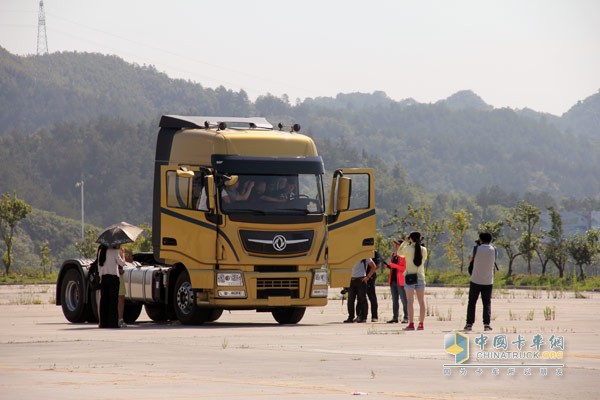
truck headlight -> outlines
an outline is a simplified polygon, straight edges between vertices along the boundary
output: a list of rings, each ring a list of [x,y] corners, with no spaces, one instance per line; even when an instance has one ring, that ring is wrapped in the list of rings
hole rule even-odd
[[[243,286],[243,278],[241,272],[217,272],[217,286]]]
[[[327,271],[323,270],[318,270],[314,272],[313,282],[313,286],[318,285],[327,285],[328,283],[328,278]]]

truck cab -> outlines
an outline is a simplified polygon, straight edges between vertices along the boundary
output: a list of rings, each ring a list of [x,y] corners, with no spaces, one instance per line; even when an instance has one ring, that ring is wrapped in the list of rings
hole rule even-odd
[[[359,259],[372,256],[374,249],[375,225],[373,171],[369,169],[340,170],[334,173],[329,202],[326,206],[323,178],[325,171],[323,162],[312,139],[299,133],[300,127],[296,125],[287,130],[282,124],[276,129],[264,118],[239,118],[162,116],[156,154],[154,191],[153,240],[155,257],[159,262],[181,267],[181,281],[173,290],[177,293],[175,311],[180,320],[201,320],[207,309],[254,309],[272,312],[278,322],[298,322],[307,306],[324,306],[327,301],[329,279],[337,286],[345,286],[349,280],[351,266]]]

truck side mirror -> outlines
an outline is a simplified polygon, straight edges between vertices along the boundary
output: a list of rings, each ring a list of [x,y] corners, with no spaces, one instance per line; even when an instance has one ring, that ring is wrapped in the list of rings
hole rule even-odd
[[[207,197],[207,206],[210,211],[214,211],[215,209],[215,199],[214,180],[214,176],[212,175],[208,175],[204,178],[206,179],[205,184],[206,191]]]
[[[336,211],[344,211],[348,210],[350,206],[351,184],[351,178],[342,176],[338,180],[337,194],[336,203]]]

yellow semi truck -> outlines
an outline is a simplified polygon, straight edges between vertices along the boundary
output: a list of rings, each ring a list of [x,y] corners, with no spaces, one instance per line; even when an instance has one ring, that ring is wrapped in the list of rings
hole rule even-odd
[[[178,319],[182,324],[199,324],[218,319],[224,310],[254,310],[271,313],[280,324],[296,324],[302,319],[307,306],[326,306],[329,287],[345,287],[350,279],[351,268],[359,259],[373,256],[375,235],[374,174],[373,169],[341,169],[333,172],[327,205],[325,201],[324,166],[313,139],[300,133],[299,125],[274,127],[263,118],[167,116],[161,118],[156,150],[153,198],[153,254],[136,254],[136,265],[126,268],[125,279],[127,290],[126,321],[131,322],[140,315],[142,304],[152,320]],[[74,323],[97,318],[94,295],[87,287],[87,268],[92,260],[68,260],[63,264],[57,284],[57,304],[62,305],[65,316]]]

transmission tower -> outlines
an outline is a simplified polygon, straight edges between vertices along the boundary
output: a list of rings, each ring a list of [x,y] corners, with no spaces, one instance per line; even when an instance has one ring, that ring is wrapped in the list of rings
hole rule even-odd
[[[48,52],[47,38],[46,31],[45,14],[43,0],[41,0],[39,4],[38,28],[37,45],[37,55],[47,54]]]

